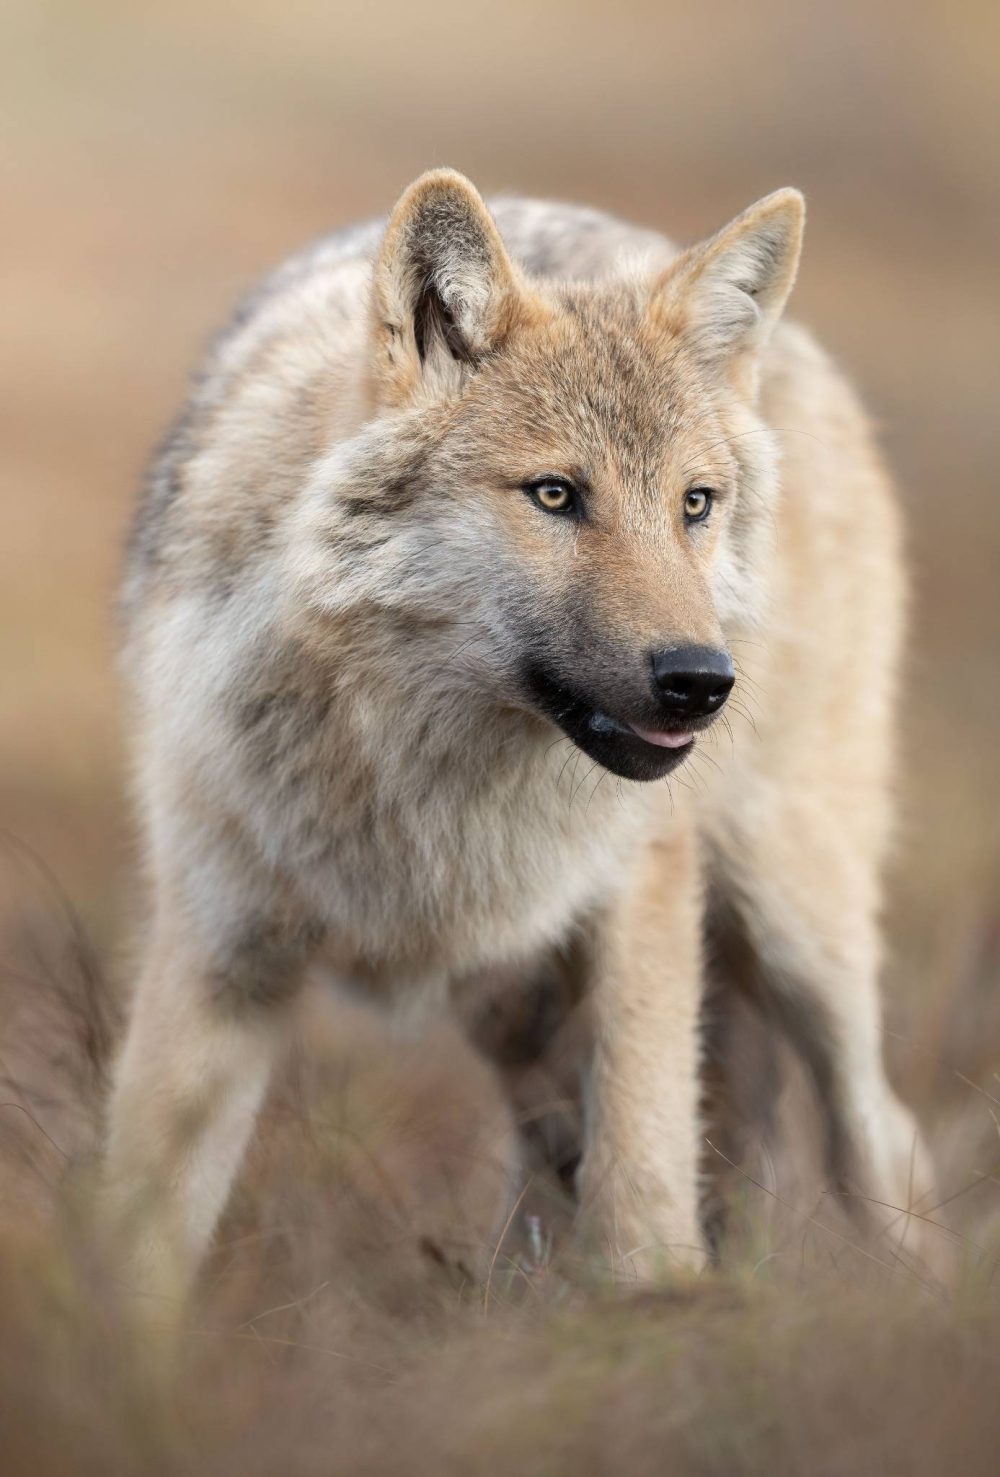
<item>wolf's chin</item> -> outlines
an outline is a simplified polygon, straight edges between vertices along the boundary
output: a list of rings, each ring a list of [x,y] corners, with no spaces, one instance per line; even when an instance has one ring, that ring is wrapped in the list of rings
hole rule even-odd
[[[649,782],[663,778],[679,766],[693,749],[694,737],[690,732],[670,732],[641,727],[616,718],[552,677],[541,667],[531,666],[525,674],[525,684],[534,706],[559,727],[568,738],[589,757],[617,776],[639,782]]]

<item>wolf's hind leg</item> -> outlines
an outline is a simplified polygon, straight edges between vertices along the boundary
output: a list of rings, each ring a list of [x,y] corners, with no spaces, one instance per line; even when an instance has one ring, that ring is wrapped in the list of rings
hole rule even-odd
[[[897,1246],[931,1251],[917,1217],[933,1208],[933,1165],[916,1122],[892,1089],[884,1067],[879,974],[878,884],[875,864],[851,850],[835,818],[816,811],[804,816],[775,817],[727,845],[723,858],[724,906],[742,939],[742,974],[764,1011],[779,1023],[804,1061],[816,1089],[823,1118],[829,1172],[857,1221],[887,1229]]]
[[[253,996],[237,955],[230,954],[228,971],[200,956],[188,935],[161,922],[143,968],[124,1047],[117,1066],[110,1104],[104,1173],[104,1210],[111,1224],[115,1249],[124,1253],[130,1287],[139,1294],[165,1300],[182,1299],[208,1246],[254,1124],[284,1032],[285,1009],[299,974],[257,931],[247,957],[271,966],[267,979],[282,986]]]

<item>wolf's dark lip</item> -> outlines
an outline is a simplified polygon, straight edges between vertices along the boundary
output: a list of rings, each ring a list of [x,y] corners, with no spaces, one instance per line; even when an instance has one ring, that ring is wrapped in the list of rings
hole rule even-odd
[[[663,778],[680,765],[693,748],[693,737],[679,746],[668,746],[648,741],[639,734],[632,725],[597,707],[582,696],[550,676],[543,668],[532,666],[525,674],[527,688],[534,702],[584,753],[618,776],[637,781],[652,781]]]

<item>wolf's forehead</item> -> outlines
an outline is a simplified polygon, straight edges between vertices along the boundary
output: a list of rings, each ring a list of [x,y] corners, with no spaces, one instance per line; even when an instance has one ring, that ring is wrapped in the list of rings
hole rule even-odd
[[[599,463],[611,462],[629,478],[652,473],[678,447],[691,427],[711,412],[704,395],[684,374],[678,358],[644,331],[638,315],[615,303],[576,299],[571,308],[523,347],[511,366],[518,403],[512,421],[524,435],[585,455]]]

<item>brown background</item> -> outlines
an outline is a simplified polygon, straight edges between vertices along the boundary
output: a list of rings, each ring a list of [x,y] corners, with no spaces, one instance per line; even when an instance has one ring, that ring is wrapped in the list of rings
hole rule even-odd
[[[120,933],[133,858],[124,802],[125,767],[114,662],[113,596],[128,509],[147,453],[176,409],[200,346],[245,284],[308,237],[387,208],[410,178],[433,163],[454,163],[487,190],[514,189],[605,205],[684,239],[708,232],[759,194],[789,182],[804,188],[811,206],[805,259],[792,310],[853,370],[876,416],[907,507],[914,575],[914,627],[904,713],[903,819],[894,891],[892,988],[905,1033],[978,1075],[995,1066],[995,1041],[983,1024],[996,978],[1000,841],[997,796],[1000,499],[996,494],[997,313],[1000,21],[987,3],[691,4],[515,0],[494,8],[447,1],[342,6],[296,0],[172,0],[167,6],[7,0],[0,46],[4,220],[0,241],[0,825],[30,845],[55,871],[103,950]],[[935,1077],[908,1053],[914,1081]]]
[[[985,0],[848,0],[822,6],[793,0],[521,0],[339,5],[329,0],[5,0],[0,18],[0,1209],[0,1442],[4,1473],[154,1471],[168,1477],[341,1473],[634,1474],[996,1474],[1000,1427],[996,1388],[1000,1061],[1000,721],[996,395],[1000,216],[1000,9]],[[99,1000],[65,905],[75,904],[102,966],[125,982],[136,853],[129,826],[112,608],[128,509],[149,450],[175,412],[201,345],[253,277],[311,236],[388,207],[410,178],[434,163],[454,163],[484,187],[583,199],[692,240],[771,188],[795,182],[809,197],[807,248],[793,309],[854,373],[878,421],[907,512],[914,577],[913,630],[902,722],[901,821],[890,917],[891,1056],[939,1151],[942,1219],[960,1229],[958,1290],[931,1289],[888,1239],[855,1247],[807,1185],[816,1165],[795,1093],[785,1097],[779,1152],[761,1152],[761,1190],[746,1187],[746,1236],[718,1276],[629,1298],[564,1235],[567,1204],[536,1180],[509,1234],[497,1232],[499,1094],[487,1068],[446,1034],[402,1044],[365,1016],[317,1030],[257,1138],[186,1326],[176,1383],[166,1382],[158,1342],[135,1334],[134,1306],[91,1237],[87,1171],[105,1096]],[[458,1251],[490,1263],[485,1285],[448,1258]]]

